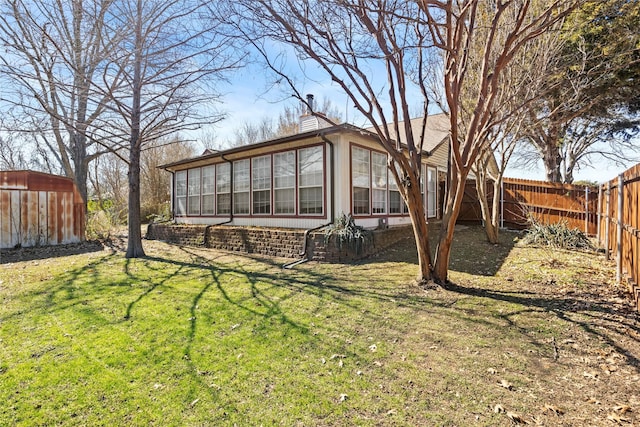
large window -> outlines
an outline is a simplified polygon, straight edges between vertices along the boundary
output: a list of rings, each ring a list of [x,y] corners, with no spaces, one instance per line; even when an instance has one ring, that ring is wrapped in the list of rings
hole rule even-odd
[[[392,175],[389,181],[389,214],[402,214],[407,212],[406,205],[403,200],[401,195],[397,184],[395,180]],[[399,177],[402,177],[402,173],[398,164],[394,163],[394,166],[397,172]]]
[[[295,159],[295,151],[289,151],[282,153],[278,153],[273,156],[274,166],[274,194],[275,214],[295,214],[295,186],[296,182]]]
[[[392,173],[388,168],[388,158],[387,154],[356,146],[352,146],[351,151],[352,181],[352,211],[354,215],[406,215],[408,210],[403,200],[397,183]],[[421,170],[420,189],[423,196],[423,201],[425,200],[423,178],[427,169],[423,166]],[[394,166],[400,177],[402,177],[399,166],[394,162]]]
[[[234,162],[233,167],[233,206],[234,214],[249,214],[250,198],[250,163],[248,159]]]
[[[352,147],[352,187],[353,213],[357,215],[370,214],[370,150],[365,149],[358,147]]]
[[[384,214],[388,211],[386,210],[387,200],[387,155],[376,152],[371,152],[371,167],[372,203],[372,214]]]
[[[215,166],[211,165],[202,168],[202,215],[213,215],[215,212]]]
[[[299,215],[316,214],[323,214],[323,171],[324,167],[323,148],[318,146],[298,150],[299,198]]]
[[[217,215],[227,215],[231,213],[231,189],[230,184],[231,178],[230,171],[232,166],[228,163],[225,163],[216,165],[216,181]]]
[[[271,156],[263,156],[252,159],[252,181],[253,203],[253,214],[271,214]]]
[[[229,216],[232,212],[239,215],[321,215],[325,213],[324,174],[324,147],[314,146],[239,160],[175,172],[175,215]]]
[[[200,176],[201,170],[198,168],[194,169],[188,169],[188,200],[187,211],[188,215],[200,215]]]
[[[437,216],[437,168],[428,167],[427,170],[427,217],[432,218]]]
[[[175,210],[177,215],[186,215],[187,189],[187,171],[178,171],[175,175],[176,184],[175,182],[176,205]]]

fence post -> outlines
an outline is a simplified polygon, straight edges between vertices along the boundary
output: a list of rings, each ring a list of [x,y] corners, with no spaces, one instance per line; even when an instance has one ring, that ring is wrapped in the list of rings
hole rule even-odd
[[[622,225],[623,217],[623,191],[624,179],[622,173],[618,177],[618,204],[617,227],[617,267],[616,280],[617,284],[621,284],[622,274],[622,231],[623,223]]]
[[[611,181],[608,181],[607,186],[607,195],[605,223],[605,254],[606,260],[610,260],[610,225],[611,217],[610,219],[611,205]]]
[[[500,228],[503,229],[504,227],[504,178],[501,182],[500,192],[501,192],[500,196],[501,200],[500,205],[501,203],[501,208],[500,219],[501,217],[500,224],[501,222]]]
[[[589,232],[588,228],[589,222],[589,186],[585,186],[585,233],[587,236]]]
[[[597,225],[596,230],[598,242],[598,246],[600,247],[602,246],[601,231],[602,210],[602,206],[603,200],[602,202],[603,192],[603,186],[599,185],[598,193],[597,214]]]

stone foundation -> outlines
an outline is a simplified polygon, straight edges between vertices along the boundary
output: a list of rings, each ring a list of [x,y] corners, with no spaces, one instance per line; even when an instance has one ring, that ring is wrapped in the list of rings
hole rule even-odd
[[[175,244],[186,246],[198,246],[237,252],[253,253],[277,257],[296,259],[302,257],[304,230],[254,227],[190,225],[178,224],[150,224],[147,230],[146,238],[152,240],[160,240]],[[305,256],[311,260],[329,262],[350,262],[368,257],[385,249],[403,239],[412,237],[412,227],[397,227],[373,231],[373,243],[365,246],[359,255],[344,248],[338,248],[333,237],[325,244],[325,234],[322,230],[309,233]]]

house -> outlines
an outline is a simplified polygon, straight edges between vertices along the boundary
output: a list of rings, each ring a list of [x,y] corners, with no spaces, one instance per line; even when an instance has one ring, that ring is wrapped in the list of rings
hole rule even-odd
[[[332,125],[320,117],[307,114],[301,118],[299,133],[254,144],[220,151],[208,151],[197,157],[181,160],[161,166],[172,174],[171,185],[172,212],[176,223],[183,224],[253,226],[298,229],[310,229],[331,223],[340,215],[350,213],[357,224],[369,228],[382,228],[407,225],[411,222],[395,181],[387,166],[387,155],[374,132],[348,124]],[[428,116],[427,121],[422,169],[424,202],[428,219],[437,219],[441,213],[438,182],[444,180],[447,168],[449,121],[444,114]],[[417,131],[422,127],[422,117],[411,122]]]

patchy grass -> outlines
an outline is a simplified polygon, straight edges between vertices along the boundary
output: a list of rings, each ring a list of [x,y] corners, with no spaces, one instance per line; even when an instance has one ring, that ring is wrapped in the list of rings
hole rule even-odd
[[[608,425],[625,420],[633,422],[640,407],[640,353],[638,317],[612,279],[612,266],[595,254],[512,246],[512,235],[505,234],[500,246],[484,243],[481,229],[471,227],[458,230],[452,258],[451,284],[443,289],[424,291],[410,285],[416,272],[415,250],[408,241],[368,261],[352,265],[306,263],[287,271],[279,267],[285,260],[145,242],[148,259],[126,260],[121,251],[105,250],[0,265],[0,425],[406,425],[508,426],[521,419],[531,424],[579,426]]]

